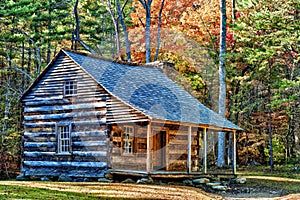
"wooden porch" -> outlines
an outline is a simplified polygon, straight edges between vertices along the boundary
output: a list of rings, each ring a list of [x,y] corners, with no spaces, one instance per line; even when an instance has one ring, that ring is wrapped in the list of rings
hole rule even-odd
[[[226,172],[225,170],[217,172],[210,172],[206,173],[200,172],[195,172],[187,173],[189,172],[169,171],[154,171],[150,172],[134,170],[121,170],[111,169],[107,172],[114,176],[131,177],[146,177],[150,176],[151,178],[158,179],[187,179],[206,178],[210,178],[214,177],[223,178],[236,178],[237,176],[238,175],[234,174],[228,170]]]

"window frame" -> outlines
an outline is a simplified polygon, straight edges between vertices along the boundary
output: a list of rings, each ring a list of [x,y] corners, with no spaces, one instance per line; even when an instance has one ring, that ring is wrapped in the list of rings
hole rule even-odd
[[[69,97],[76,96],[78,93],[78,85],[76,80],[68,80],[64,81],[63,89],[63,93],[64,97]]]
[[[134,126],[123,126],[122,140],[123,144],[122,146],[123,152],[123,154],[128,155],[130,155],[134,153],[134,141],[135,131]],[[131,131],[131,132],[129,131],[130,129]]]
[[[71,155],[72,153],[72,141],[71,137],[72,129],[72,124],[70,123],[57,123],[56,125],[56,129],[57,147],[57,154],[60,155]],[[66,135],[67,137],[62,138],[61,136],[62,136],[61,128],[63,128],[67,130]],[[63,150],[64,147],[65,149],[66,147],[67,151]]]

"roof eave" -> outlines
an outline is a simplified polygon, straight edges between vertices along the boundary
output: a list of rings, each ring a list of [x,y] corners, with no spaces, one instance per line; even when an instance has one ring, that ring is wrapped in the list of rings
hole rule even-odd
[[[244,130],[239,127],[237,128],[219,127],[214,125],[204,124],[200,124],[185,122],[181,122],[166,120],[156,119],[152,119],[151,122],[156,123],[174,124],[178,125],[189,126],[195,127],[204,128],[216,131],[227,132],[237,131],[241,131]]]

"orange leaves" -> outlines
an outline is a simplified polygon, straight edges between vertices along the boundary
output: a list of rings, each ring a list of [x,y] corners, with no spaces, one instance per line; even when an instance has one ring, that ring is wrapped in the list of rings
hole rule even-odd
[[[212,45],[212,43],[217,42],[213,45],[218,45],[219,32],[220,24],[220,13],[219,0],[195,0],[191,1],[181,0],[177,0],[175,1],[165,1],[165,3],[162,15],[162,27],[174,30],[181,32],[199,42],[203,45]],[[131,18],[133,23],[135,27],[144,27],[145,15],[145,11],[141,4],[138,0],[134,0],[132,6],[135,8],[135,12],[131,13]],[[157,27],[158,21],[158,14],[161,7],[161,0],[153,0],[151,8],[151,24],[152,28]],[[227,23],[229,23],[231,19],[231,3],[227,2]],[[231,31],[227,29],[228,33],[227,39],[229,40],[229,45],[233,45],[233,35]]]

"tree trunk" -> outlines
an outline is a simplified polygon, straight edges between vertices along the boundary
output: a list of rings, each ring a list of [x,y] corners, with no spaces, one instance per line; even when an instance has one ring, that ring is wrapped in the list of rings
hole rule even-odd
[[[79,25],[80,23],[78,13],[77,7],[78,9],[79,0],[76,0],[74,7],[74,11],[72,12],[74,12],[75,20],[75,29],[73,35],[73,45],[72,50],[73,48],[76,52],[77,48],[77,41],[80,37],[79,32],[80,34]]]
[[[125,5],[127,4],[128,0],[125,1],[123,6],[121,10],[120,1],[121,0],[116,0],[118,13],[118,17],[122,26],[123,32],[124,32],[124,36],[126,48],[127,61],[130,62],[131,62],[131,56],[130,43],[127,29],[123,16],[123,10]]]
[[[119,26],[118,19],[115,18],[114,13],[112,9],[111,2],[110,0],[107,0],[107,9],[110,14],[111,18],[112,19],[115,31],[115,38],[116,42],[117,54],[119,54],[121,49],[119,29]],[[119,0],[117,0],[117,3],[119,3]]]
[[[160,47],[161,35],[162,17],[162,13],[164,6],[164,2],[166,1],[162,0],[161,3],[161,7],[159,11],[158,20],[157,36],[156,51],[155,57],[154,60],[155,62],[158,58],[159,52]]]
[[[152,62],[151,61],[151,40],[150,36],[151,36],[150,30],[151,22],[151,8],[152,0],[147,0],[149,1],[143,0],[139,0],[139,1],[143,6],[146,12],[146,18],[145,33],[145,37],[146,43],[145,41],[146,55],[146,63]]]
[[[225,64],[226,42],[226,0],[220,0],[220,16],[221,14],[220,21],[220,43],[219,64],[219,94],[218,111],[221,116],[225,117],[226,97],[226,73]],[[225,133],[223,132],[219,132],[218,137],[218,150],[217,167],[221,167],[225,166]]]
[[[270,161],[270,167],[272,171],[274,169],[273,158],[273,147],[272,140],[271,123],[271,85],[270,87],[271,81],[271,67],[269,63],[268,80],[268,89],[267,87],[268,95],[268,112],[267,131],[269,139],[269,154],[270,158],[269,163]]]
[[[148,3],[153,1],[149,0],[147,5],[146,6],[146,25],[145,29],[146,45],[146,63],[152,62],[151,61],[151,42],[150,38],[151,34],[150,32],[151,20],[151,3]]]

